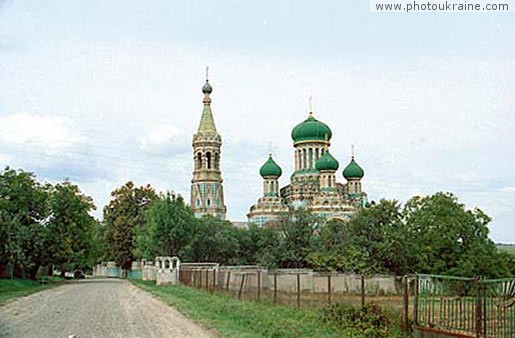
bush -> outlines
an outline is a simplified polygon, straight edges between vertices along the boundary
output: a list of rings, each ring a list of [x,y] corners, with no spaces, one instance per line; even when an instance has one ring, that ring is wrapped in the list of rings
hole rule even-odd
[[[363,337],[375,338],[392,337],[402,337],[401,326],[401,314],[393,310],[381,307],[376,304],[367,304],[363,307],[355,306],[348,302],[338,302],[332,304],[321,310],[321,319],[327,324],[336,326],[341,329],[348,330]]]

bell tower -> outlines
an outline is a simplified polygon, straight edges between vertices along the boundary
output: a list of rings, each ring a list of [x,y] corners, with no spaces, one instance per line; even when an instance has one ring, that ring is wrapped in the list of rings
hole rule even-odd
[[[222,140],[216,129],[213,116],[211,109],[211,100],[210,95],[213,89],[209,82],[206,68],[206,81],[202,89],[204,95],[203,104],[204,105],[200,124],[197,133],[193,135],[193,150],[194,168],[191,189],[191,206],[194,212],[195,216],[199,218],[204,215],[208,214],[222,219],[226,219],[226,207],[224,203],[224,198],[221,171],[221,152]]]

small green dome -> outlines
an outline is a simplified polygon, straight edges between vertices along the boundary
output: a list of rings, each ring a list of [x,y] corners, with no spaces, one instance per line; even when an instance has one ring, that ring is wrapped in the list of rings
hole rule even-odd
[[[338,169],[339,165],[338,161],[330,154],[328,150],[323,154],[323,155],[315,164],[316,169],[320,171],[325,170],[330,170],[335,171]]]
[[[202,88],[202,92],[205,94],[210,94],[212,91],[213,90],[212,87],[206,79],[206,83],[205,83]]]
[[[310,113],[309,117],[304,121],[299,124],[293,128],[291,135],[294,142],[307,141],[322,141],[327,139],[327,141],[331,139],[332,133],[329,127],[325,123],[321,122],[314,118],[312,114]]]
[[[354,158],[352,158],[350,163],[347,165],[343,171],[343,175],[346,179],[353,178],[357,178],[361,179],[364,175],[364,170],[355,162]]]
[[[281,169],[273,159],[271,154],[268,159],[263,165],[260,169],[260,174],[262,177],[269,176],[273,176],[280,177],[282,173]]]

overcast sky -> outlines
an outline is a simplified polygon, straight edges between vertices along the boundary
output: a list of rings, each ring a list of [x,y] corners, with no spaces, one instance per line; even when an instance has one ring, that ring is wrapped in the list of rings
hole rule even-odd
[[[35,172],[39,179],[54,182],[69,178],[95,199],[99,218],[112,190],[131,179],[140,185],[151,183],[158,191],[174,190],[188,198],[192,169],[191,140],[200,120],[205,66],[209,64],[215,122],[224,142],[222,164],[226,202],[230,220],[245,220],[249,208],[263,192],[258,168],[266,160],[270,141],[277,161],[283,167],[282,185],[286,185],[294,167],[291,128],[307,117],[309,96],[313,96],[315,116],[330,126],[333,132],[331,151],[343,168],[349,161],[351,144],[355,145],[357,162],[366,170],[362,185],[371,200],[394,199],[404,202],[413,195],[452,191],[469,208],[479,207],[492,217],[491,236],[495,241],[515,243],[515,22],[515,13],[400,13],[396,14],[370,13],[368,1],[126,1],[0,1],[0,164]],[[336,179],[344,182],[340,169]]]

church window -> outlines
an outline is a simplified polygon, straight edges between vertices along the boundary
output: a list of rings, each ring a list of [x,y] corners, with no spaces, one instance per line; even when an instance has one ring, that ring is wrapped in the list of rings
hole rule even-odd
[[[197,155],[196,163],[196,167],[197,169],[201,169],[202,167],[202,156],[201,152],[198,152]]]
[[[208,152],[206,153],[207,169],[211,169],[212,164],[211,161],[212,161],[211,154],[212,153]]]
[[[218,152],[215,153],[214,162],[214,169],[219,170],[220,170],[220,156]]]
[[[315,151],[315,161],[318,161],[319,157],[319,148],[316,148]]]
[[[220,204],[220,199],[217,199],[217,208],[220,208],[221,202]]]
[[[309,168],[312,168],[313,166],[313,149],[311,148],[309,148]]]
[[[210,207],[211,206],[211,202],[210,199],[207,199],[207,206]]]
[[[303,158],[302,169],[306,169],[307,167],[306,162],[307,158],[306,153],[306,149],[303,149],[302,152],[303,156],[302,156]]]
[[[197,206],[198,207],[199,207],[201,203],[199,198],[198,200],[197,198],[197,204],[196,202]]]

